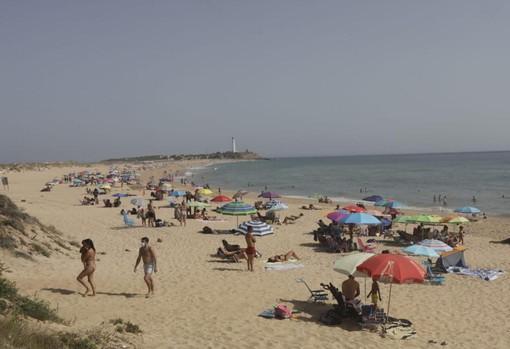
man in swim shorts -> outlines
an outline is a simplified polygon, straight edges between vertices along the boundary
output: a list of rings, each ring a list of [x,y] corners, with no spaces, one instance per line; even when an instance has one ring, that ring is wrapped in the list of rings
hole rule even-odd
[[[144,272],[144,280],[148,288],[148,292],[145,297],[148,298],[152,295],[154,295],[154,283],[152,278],[152,274],[158,271],[157,266],[157,262],[155,253],[153,248],[149,244],[149,238],[144,236],[141,240],[141,245],[134,269],[135,273],[141,259],[143,260]]]

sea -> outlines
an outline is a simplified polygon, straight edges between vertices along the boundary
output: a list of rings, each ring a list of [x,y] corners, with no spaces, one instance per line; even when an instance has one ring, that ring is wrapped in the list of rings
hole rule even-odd
[[[337,202],[356,202],[370,195],[378,195],[396,200],[413,209],[449,212],[458,207],[473,206],[489,214],[510,215],[510,152],[500,152],[386,155],[343,156],[329,157],[296,157],[218,164],[202,168],[191,168],[194,183],[208,184],[214,189],[221,188],[233,190],[245,190],[253,192],[268,190],[277,192],[284,196],[309,198],[325,195]],[[441,202],[436,201],[441,194]],[[446,195],[446,205],[442,200]]]

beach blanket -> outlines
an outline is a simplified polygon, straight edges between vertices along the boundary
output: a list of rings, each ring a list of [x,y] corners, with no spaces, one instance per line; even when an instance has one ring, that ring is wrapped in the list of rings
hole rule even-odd
[[[262,311],[258,316],[265,318],[274,319],[272,318],[275,318],[274,306],[273,308]],[[294,309],[292,311],[292,315],[301,313],[301,311]]]
[[[265,265],[265,269],[268,270],[289,270],[293,269],[304,268],[304,265],[296,261],[289,261],[285,262],[278,262],[272,263],[266,262]]]
[[[453,273],[461,275],[466,275],[471,276],[478,277],[486,281],[492,281],[504,274],[503,270],[492,269],[480,268],[474,269],[458,267],[448,267],[447,270],[449,273]]]

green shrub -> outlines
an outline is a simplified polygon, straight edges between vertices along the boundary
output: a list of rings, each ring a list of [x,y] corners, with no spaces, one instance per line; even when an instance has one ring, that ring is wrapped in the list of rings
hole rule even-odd
[[[4,278],[0,278],[0,298],[4,298],[10,300],[14,300],[17,295],[17,290],[15,286],[15,283]]]
[[[125,331],[131,333],[137,334],[142,333],[142,331],[139,326],[128,321],[125,325]]]
[[[13,237],[2,231],[1,233],[0,231],[0,248],[4,248],[10,250],[17,248],[17,246],[16,239]]]
[[[79,336],[79,335],[72,333],[62,333],[59,338],[62,342],[63,343],[68,347],[74,349],[96,349],[98,348],[95,342],[89,338],[88,337],[84,338]]]
[[[51,254],[51,252],[45,247],[39,244],[34,242],[35,243],[31,243],[30,246],[33,251],[46,257],[49,257]]]
[[[16,305],[20,313],[24,315],[41,321],[45,321],[62,322],[62,318],[59,318],[55,310],[50,308],[49,303],[43,300],[39,299],[33,299],[26,297],[18,297],[16,300]]]

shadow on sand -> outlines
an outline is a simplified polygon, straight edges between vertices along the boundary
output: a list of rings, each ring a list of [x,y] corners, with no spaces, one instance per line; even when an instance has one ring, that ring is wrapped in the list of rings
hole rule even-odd
[[[281,302],[293,304],[294,309],[298,310],[309,315],[309,317],[302,317],[298,320],[308,322],[312,322],[322,326],[335,327],[340,327],[345,330],[350,331],[357,331],[362,330],[360,326],[355,320],[348,318],[343,319],[341,324],[332,326],[323,324],[320,320],[321,316],[333,308],[331,304],[319,303],[315,303],[301,300],[289,299],[280,299]]]
[[[64,295],[69,295],[80,294],[79,292],[72,290],[65,289],[59,288],[44,288],[40,290],[43,291],[47,291]],[[100,291],[95,293],[99,295],[118,296],[122,296],[126,298],[133,298],[139,296],[140,296],[140,294],[132,293],[123,293],[103,292]]]

